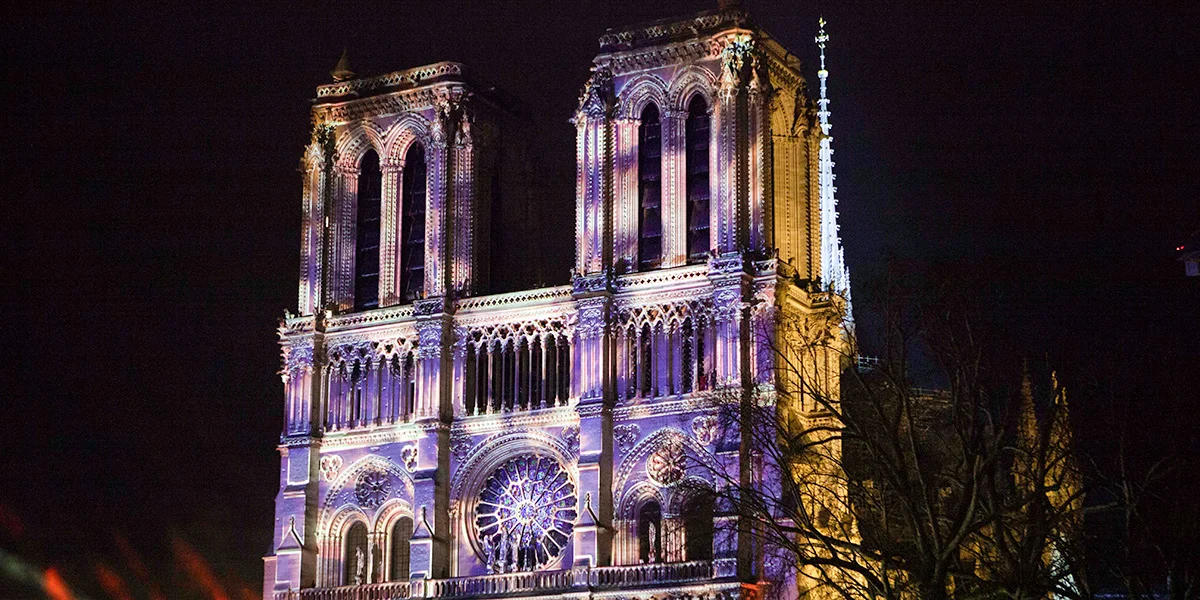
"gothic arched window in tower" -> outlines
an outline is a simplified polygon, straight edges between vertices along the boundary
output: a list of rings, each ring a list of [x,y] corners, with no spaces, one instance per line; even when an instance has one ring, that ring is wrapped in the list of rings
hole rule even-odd
[[[382,178],[378,154],[373,150],[369,150],[360,160],[360,170],[357,185],[356,230],[356,240],[354,292],[354,310],[366,310],[378,307],[379,288],[379,258],[381,199]]]
[[[662,259],[661,159],[662,152],[660,116],[656,105],[650,104],[643,110],[639,127],[638,158],[639,200],[638,225],[638,269],[643,271],[659,267]]]
[[[683,511],[685,542],[685,561],[712,560],[713,530],[713,497],[707,490],[703,490],[685,503]]]
[[[702,262],[710,249],[710,172],[709,157],[710,135],[710,120],[707,104],[701,96],[697,95],[689,103],[686,124],[686,190],[687,254],[689,262]]]
[[[640,563],[663,563],[662,556],[661,506],[657,503],[652,501],[642,506],[638,513],[637,524],[638,546],[638,555]]]
[[[642,398],[650,398],[654,396],[654,342],[653,331],[650,324],[643,325],[639,340],[640,348],[639,372],[640,382],[640,393]]]
[[[400,261],[401,299],[407,302],[422,297],[424,289],[424,282],[426,206],[426,169],[425,150],[421,144],[415,142],[409,149],[405,157],[402,179],[401,207],[402,211],[401,228],[401,257]]]
[[[367,528],[365,524],[360,521],[352,524],[346,532],[345,537],[343,561],[344,569],[343,578],[343,585],[360,585],[368,583],[367,574],[368,555]]]
[[[410,539],[413,533],[413,520],[407,517],[400,517],[393,526],[390,533],[390,562],[389,581],[403,581],[409,579],[410,571]]]

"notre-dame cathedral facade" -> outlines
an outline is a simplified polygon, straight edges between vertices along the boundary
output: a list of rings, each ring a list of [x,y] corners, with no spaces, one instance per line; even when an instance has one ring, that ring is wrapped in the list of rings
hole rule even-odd
[[[727,389],[772,388],[770,337],[779,315],[817,315],[848,299],[848,283],[836,231],[823,67],[820,98],[810,95],[799,61],[733,6],[690,17],[607,31],[572,120],[577,136],[575,267],[569,285],[536,288],[528,268],[537,213],[521,139],[525,123],[498,92],[475,81],[466,66],[449,61],[365,79],[339,68],[334,83],[316,89],[313,141],[303,156],[304,185],[299,310],[280,326],[286,411],[272,549],[265,559],[264,595],[275,600],[515,596],[736,598],[755,595],[758,557],[747,537],[713,535],[718,525],[738,518],[713,506],[713,472],[750,472],[752,448],[718,431],[708,395]]]

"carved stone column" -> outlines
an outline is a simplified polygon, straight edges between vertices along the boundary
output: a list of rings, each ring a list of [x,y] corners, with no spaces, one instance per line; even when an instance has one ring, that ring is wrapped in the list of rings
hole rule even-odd
[[[328,278],[329,292],[327,301],[335,306],[337,310],[349,310],[353,305],[353,277],[355,260],[357,187],[359,173],[358,166],[340,162],[335,169],[337,197],[332,208],[332,223],[331,232],[333,252],[330,260]]]
[[[399,261],[401,208],[400,203],[400,180],[403,170],[404,160],[388,157],[381,166],[382,176],[382,194],[380,227],[379,302],[380,307],[396,305],[400,302],[399,277]]]
[[[575,566],[602,566],[612,564],[612,473],[613,465],[611,408],[615,398],[615,353],[610,329],[612,305],[611,281],[606,275],[576,278],[575,293],[578,318],[574,351],[574,378],[580,397],[577,409],[580,421],[575,444],[578,448],[579,497],[580,523],[574,530],[573,556]]]
[[[633,118],[616,119],[614,140],[615,144],[614,205],[614,259],[618,274],[637,270],[640,208],[639,201],[639,132],[640,120]]]
[[[687,261],[687,201],[686,142],[687,110],[664,110],[661,123],[662,151],[662,203],[663,225],[663,267],[683,266]]]
[[[576,273],[581,274],[595,274],[611,267],[613,259],[612,190],[613,130],[611,116],[615,100],[612,89],[612,75],[605,66],[596,66],[582,93],[580,105],[574,119],[577,135],[577,228]]]
[[[453,134],[452,108],[448,100],[438,105],[438,115],[433,124],[431,138],[426,151],[427,177],[426,192],[427,204],[425,229],[424,274],[423,290],[425,297],[440,297],[445,295],[450,241],[447,237],[451,220],[450,175],[450,160],[447,136]]]
[[[474,116],[466,110],[461,108],[451,150],[451,204],[453,208],[453,236],[447,240],[448,274],[448,290],[460,290],[465,294],[471,294],[479,290],[477,278],[477,245],[480,241],[475,225],[476,210],[490,210],[481,203],[476,201],[477,191],[476,173],[478,169],[476,139],[472,129]]]
[[[760,255],[773,249],[773,209],[771,144],[769,108],[772,90],[767,76],[756,59],[751,79],[747,87],[747,168],[749,212],[748,219],[748,234],[749,248]]]
[[[749,247],[750,193],[750,177],[749,84],[753,74],[757,51],[751,38],[744,34],[735,34],[726,39],[722,55],[722,74],[717,93],[714,115],[712,166],[715,175],[713,247],[719,254],[738,252]]]

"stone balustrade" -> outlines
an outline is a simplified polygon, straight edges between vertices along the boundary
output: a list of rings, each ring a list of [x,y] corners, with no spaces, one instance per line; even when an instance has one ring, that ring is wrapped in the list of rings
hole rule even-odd
[[[714,575],[712,563],[708,561],[688,561],[690,562],[646,564],[630,566],[600,567],[591,569],[589,580],[591,587],[599,589],[632,587],[668,583],[677,583],[712,579]]]
[[[598,590],[705,581],[734,575],[730,569],[722,568],[710,561],[692,561],[688,562],[588,568],[584,567],[549,571],[522,572],[444,579],[405,581],[330,588],[317,588],[276,592],[273,600],[407,600],[411,598],[462,598],[537,594],[587,589]]]
[[[410,582],[406,581],[391,582],[329,588],[313,588],[276,592],[273,600],[398,600],[410,598]]]

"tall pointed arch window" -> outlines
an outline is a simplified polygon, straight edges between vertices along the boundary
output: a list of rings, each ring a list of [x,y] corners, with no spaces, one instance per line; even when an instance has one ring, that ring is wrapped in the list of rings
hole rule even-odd
[[[661,509],[658,503],[651,501],[642,506],[638,513],[637,522],[638,550],[638,558],[641,563],[663,563],[662,542],[662,526]]]
[[[710,121],[707,104],[701,96],[697,95],[689,103],[685,129],[686,145],[686,187],[687,253],[689,262],[702,262],[710,249],[710,194],[709,167]]]
[[[639,196],[638,245],[638,269],[644,271],[659,267],[662,259],[661,163],[662,146],[661,141],[661,123],[658,108],[653,104],[648,104],[642,112],[639,128],[638,161]]]
[[[353,524],[346,532],[343,561],[344,570],[343,575],[343,585],[360,585],[368,583],[367,559],[368,561],[367,534],[366,525],[360,521]]]
[[[378,154],[374,150],[370,150],[362,157],[357,185],[355,273],[354,280],[354,307],[356,311],[377,308],[379,293],[379,255],[382,176]]]
[[[422,144],[414,143],[406,154],[402,177],[401,212],[401,258],[400,263],[401,297],[403,301],[409,302],[423,296],[424,272],[426,189],[426,169],[425,152]]]
[[[391,560],[389,581],[404,581],[409,579],[410,573],[410,539],[413,533],[413,520],[407,517],[400,517],[392,527],[391,536],[391,547],[390,552]]]
[[[686,503],[682,512],[684,521],[685,539],[685,552],[684,561],[712,560],[714,502],[711,493],[701,492]]]

